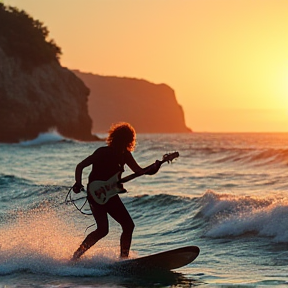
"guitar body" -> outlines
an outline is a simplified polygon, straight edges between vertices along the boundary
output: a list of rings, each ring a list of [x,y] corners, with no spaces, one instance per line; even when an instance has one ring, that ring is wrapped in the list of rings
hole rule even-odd
[[[107,203],[110,198],[120,193],[123,193],[128,192],[126,191],[121,183],[119,183],[120,177],[121,172],[118,172],[108,180],[106,181],[95,181],[91,182],[88,186],[88,190],[91,194],[96,203],[103,205]]]

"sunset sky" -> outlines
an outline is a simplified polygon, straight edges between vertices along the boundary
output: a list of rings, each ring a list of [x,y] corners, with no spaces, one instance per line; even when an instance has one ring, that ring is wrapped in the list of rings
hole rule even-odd
[[[61,64],[71,69],[78,69],[83,72],[105,75],[122,76],[144,79],[154,83],[165,83],[174,89],[178,103],[183,107],[187,126],[198,132],[288,132],[288,0],[7,0],[3,4],[14,6],[24,10],[34,18],[44,22],[50,32],[50,36],[62,49]]]

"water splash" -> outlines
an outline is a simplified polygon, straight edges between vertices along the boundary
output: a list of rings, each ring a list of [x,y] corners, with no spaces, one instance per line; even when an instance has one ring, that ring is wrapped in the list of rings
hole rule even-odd
[[[79,231],[69,217],[59,213],[57,210],[42,203],[43,205],[28,211],[18,211],[12,212],[9,223],[4,224],[0,229],[1,236],[0,249],[0,274],[5,275],[22,271],[26,271],[30,273],[43,274],[83,276],[101,275],[107,273],[105,269],[105,265],[118,260],[119,249],[118,244],[113,243],[105,247],[100,245],[88,251],[82,261],[75,264],[70,261],[72,255],[74,251],[83,240],[83,235],[79,235]]]

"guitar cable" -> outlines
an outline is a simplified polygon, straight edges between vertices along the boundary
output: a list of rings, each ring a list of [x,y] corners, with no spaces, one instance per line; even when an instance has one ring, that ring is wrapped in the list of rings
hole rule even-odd
[[[68,192],[65,199],[65,204],[68,205],[69,203],[73,203],[74,206],[81,214],[86,215],[92,215],[92,211],[91,213],[87,212],[83,212],[82,210],[85,205],[86,204],[88,200],[87,201],[87,196],[86,196],[73,200],[71,194],[73,187],[71,187]],[[82,200],[85,199],[84,203],[80,208],[74,203],[79,200]],[[84,189],[80,190],[83,191],[84,191]],[[68,199],[69,197],[69,201]]]
[[[65,204],[67,205],[71,203],[73,203],[74,206],[81,214],[90,216],[92,215],[92,211],[91,213],[87,212],[83,212],[82,210],[85,205],[86,205],[87,201],[88,201],[87,196],[79,198],[75,200],[73,200],[71,194],[73,187],[73,185],[69,190],[65,198]],[[79,200],[82,200],[85,199],[85,201],[83,205],[80,208],[74,203]],[[95,223],[93,224],[88,226],[85,230],[84,235],[87,231],[87,230],[97,224],[95,224]],[[83,187],[81,191],[84,191],[84,189]],[[69,197],[69,201],[68,199]]]

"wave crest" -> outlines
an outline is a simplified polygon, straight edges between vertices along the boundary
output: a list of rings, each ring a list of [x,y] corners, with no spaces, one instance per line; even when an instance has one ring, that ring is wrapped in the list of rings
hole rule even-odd
[[[288,165],[288,149],[275,149],[271,148],[267,149],[242,149],[234,148],[236,149],[221,150],[216,160],[213,161],[216,163],[224,163],[228,162],[233,163],[238,162],[242,164],[266,165],[277,164],[281,164]]]
[[[207,219],[209,223],[204,236],[211,238],[215,238],[236,237],[248,234],[251,234],[262,237],[268,237],[272,238],[272,241],[278,243],[288,243],[288,237],[287,225],[288,219],[288,202],[286,198],[277,198],[273,197],[269,198],[243,197],[239,197],[227,194],[221,195],[208,190],[201,199],[202,205],[200,213],[203,217]]]
[[[52,143],[63,142],[67,140],[71,140],[65,138],[55,130],[50,131],[45,133],[40,133],[36,138],[32,140],[24,141],[20,142],[20,145],[23,146],[30,146],[46,144]]]

